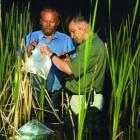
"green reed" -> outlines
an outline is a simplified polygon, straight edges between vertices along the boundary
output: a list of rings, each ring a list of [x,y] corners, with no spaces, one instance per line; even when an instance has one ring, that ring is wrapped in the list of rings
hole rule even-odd
[[[20,12],[19,8],[14,5],[14,2],[9,12],[5,13],[5,18],[1,18],[3,16],[0,16],[0,51],[0,62],[1,66],[0,73],[0,114],[0,135],[1,133],[5,134],[5,135],[8,140],[9,135],[13,135],[14,136],[18,128],[28,121],[34,118],[38,119],[43,122],[44,120],[44,111],[49,111],[44,109],[44,100],[49,98],[46,95],[45,97],[46,91],[44,93],[44,87],[42,84],[41,87],[40,100],[38,100],[37,95],[37,94],[33,92],[34,90],[32,86],[33,84],[33,80],[31,75],[29,79],[29,76],[23,69],[24,62],[28,59],[25,52],[25,39],[24,39],[27,34],[32,31],[32,25],[30,21],[30,3],[26,6],[22,12]],[[52,111],[56,117],[59,122],[61,122],[61,121],[54,109],[54,106],[51,106]],[[1,13],[1,2],[0,4],[0,15]]]
[[[89,37],[87,41],[86,42],[85,50],[84,63],[84,79],[86,85],[87,80],[87,76],[86,74],[89,61],[89,53],[92,42],[92,40],[94,35],[94,31],[96,20],[97,11],[98,5],[98,0],[97,0],[95,4],[93,15],[93,17],[91,16],[89,25],[90,25],[89,29],[90,33],[89,31]],[[81,106],[79,106],[79,112],[80,112],[78,115],[78,140],[81,140],[82,138],[83,129],[84,125],[85,118],[87,110],[87,104],[85,108],[86,97],[85,95],[82,103],[82,104],[80,103],[81,102],[79,97],[79,100],[79,105],[81,104]],[[91,87],[88,97],[88,101],[89,103],[89,99],[92,92],[92,84]],[[81,86],[79,81],[79,94],[78,92],[79,96],[81,94],[81,90],[80,92]],[[85,88],[85,92],[84,94],[86,95],[87,88],[86,90]]]
[[[0,18],[0,62],[1,66],[0,75],[0,111],[1,115],[0,120],[0,133],[4,133],[6,136],[10,134],[14,134],[17,129],[25,120],[29,119],[30,112],[31,106],[31,100],[30,95],[31,95],[29,87],[30,87],[27,76],[26,75],[23,79],[22,65],[24,60],[18,58],[17,54],[18,50],[20,52],[24,47],[24,38],[27,33],[31,30],[30,25],[31,25],[29,21],[29,9],[30,5],[29,5],[24,9],[23,13],[19,13],[19,9],[13,4],[13,5],[9,13],[4,13],[5,18],[3,20],[1,15]],[[0,14],[1,12],[1,1],[0,3]]]
[[[112,128],[112,139],[117,139],[119,135],[121,132],[126,133],[124,129],[121,125],[122,122],[124,126],[129,124],[130,127],[134,127],[135,124],[136,126],[136,119],[137,115],[136,108],[138,108],[139,107],[135,104],[139,101],[137,99],[139,91],[138,90],[138,84],[139,78],[140,78],[138,74],[140,60],[139,57],[140,46],[139,43],[135,44],[132,41],[132,33],[133,33],[136,16],[138,9],[138,7],[139,1],[137,0],[134,9],[134,13],[131,20],[130,18],[129,18],[123,21],[122,22],[118,31],[114,34],[110,25],[110,33],[108,41],[108,57],[110,72],[112,83],[112,88],[110,104],[110,113],[109,111]],[[139,28],[137,32],[136,31],[136,36],[133,37],[137,39],[137,43],[139,40],[138,38],[139,34]],[[134,135],[130,135],[130,139],[132,139]],[[130,120],[127,122],[124,120],[126,119]],[[130,113],[128,117],[128,112]],[[110,2],[109,0],[109,4],[110,6]],[[131,134],[133,134],[132,131]],[[133,49],[133,54],[132,52]]]

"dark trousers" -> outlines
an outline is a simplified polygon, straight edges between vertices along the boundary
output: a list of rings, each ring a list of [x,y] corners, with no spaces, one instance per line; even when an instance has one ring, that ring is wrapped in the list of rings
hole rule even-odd
[[[102,137],[102,112],[95,107],[89,107],[87,111],[84,123],[83,131],[82,136],[82,140],[102,140],[101,135]],[[73,128],[72,126],[70,114],[67,111],[64,117],[64,126],[65,132],[67,139],[68,140],[73,140],[74,135],[73,134]],[[72,113],[72,117],[74,122],[75,132],[76,136],[76,140],[78,139],[78,115],[76,115]]]

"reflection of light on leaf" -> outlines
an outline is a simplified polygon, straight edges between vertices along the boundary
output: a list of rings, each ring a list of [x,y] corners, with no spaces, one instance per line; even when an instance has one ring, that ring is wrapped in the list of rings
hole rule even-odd
[[[15,79],[14,80],[16,84],[18,80],[18,75],[19,74],[15,73]]]

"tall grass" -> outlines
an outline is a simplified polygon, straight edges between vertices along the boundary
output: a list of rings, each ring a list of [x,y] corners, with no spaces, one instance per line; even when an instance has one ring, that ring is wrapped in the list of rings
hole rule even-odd
[[[112,139],[117,139],[119,135],[118,136],[119,133],[123,134],[127,133],[123,127],[128,125],[133,128],[136,124],[136,120],[137,114],[136,109],[139,106],[135,104],[138,103],[138,92],[139,94],[138,87],[139,75],[138,75],[140,59],[139,55],[140,51],[140,46],[138,42],[135,47],[132,41],[132,34],[134,29],[134,25],[137,12],[139,3],[139,1],[137,0],[136,3],[134,10],[134,14],[131,16],[134,18],[130,19],[129,17],[121,23],[119,30],[114,34],[111,27],[110,28],[110,33],[108,41],[108,57],[110,72],[112,83],[112,88],[110,104],[110,109],[109,116],[110,114],[110,119],[112,122]],[[135,37],[134,35],[133,38],[137,38],[139,42],[139,38],[136,37],[139,36],[139,28],[138,30]],[[130,139],[132,139],[134,135],[130,135]],[[129,119],[126,122],[125,119]],[[110,2],[109,0],[109,4],[110,6]],[[120,125],[123,124],[122,126]]]
[[[134,9],[133,14],[131,19],[128,15],[127,19],[122,20],[122,22],[118,31],[113,29],[110,21],[110,29],[107,42],[108,50],[108,65],[112,84],[110,83],[110,87],[112,85],[112,87],[110,103],[110,109],[109,113],[111,130],[110,139],[114,140],[117,139],[124,139],[124,138],[128,139],[139,138],[138,133],[136,135],[136,130],[138,131],[139,129],[138,125],[139,121],[137,119],[139,116],[138,110],[139,106],[139,92],[138,85],[140,80],[139,71],[140,65],[139,67],[140,61],[140,46],[139,42],[140,40],[139,36],[140,34],[139,27],[137,28],[135,26],[135,22],[137,14],[138,9],[139,1],[137,0]],[[81,111],[79,115],[78,134],[78,140],[82,139],[83,126],[86,113],[87,112],[83,110],[84,106],[84,103],[83,103]],[[88,56],[90,48],[90,41],[88,42],[87,40],[86,49],[86,54],[84,66],[86,71],[87,66]],[[93,13],[93,18],[92,31],[94,31],[94,25],[96,21],[95,19],[96,15],[97,5],[98,1],[96,1],[94,15]],[[108,1],[109,5],[109,18],[111,21],[110,13],[111,15],[111,0]],[[132,42],[135,37],[137,43]],[[138,30],[134,34],[134,28]],[[84,73],[85,79],[85,83],[86,81],[86,75]],[[80,84],[79,86],[79,95],[80,93]]]
[[[86,42],[85,51],[84,66],[84,72],[83,74],[85,83],[86,85],[87,79],[87,73],[86,75],[87,69],[87,65],[89,62],[89,52],[90,48],[92,45],[92,41],[94,34],[95,23],[96,19],[97,11],[98,4],[98,0],[97,0],[95,4],[93,17],[90,18],[90,23],[89,23],[90,25],[89,30],[90,36]],[[80,107],[79,105],[79,111],[80,113],[78,115],[78,140],[81,140],[82,138],[83,129],[84,125],[85,118],[87,110],[87,105],[85,108],[86,97],[86,96],[85,96],[84,96],[84,102],[82,102],[82,104],[79,102],[81,102],[79,97],[79,101],[78,101],[81,105]],[[89,92],[88,103],[92,92],[92,84],[91,86],[91,91]],[[79,94],[78,92],[79,96],[81,94],[81,90],[80,92],[81,86],[79,81]],[[85,95],[87,95],[86,94],[87,89],[86,88],[84,94],[85,92]],[[85,110],[83,109],[84,107],[85,109]],[[91,4],[92,6],[92,3]]]
[[[42,123],[44,120],[44,112],[49,110],[44,109],[44,99],[48,100],[50,107],[51,105],[52,112],[50,111],[48,112],[54,114],[58,121],[59,122],[61,122],[60,117],[59,119],[58,115],[54,109],[54,107],[46,95],[45,96],[46,91],[44,91],[44,87],[42,84],[41,86],[40,101],[38,101],[37,96],[37,94],[33,94],[33,90],[34,90],[32,86],[33,84],[32,77],[29,78],[29,75],[25,72],[23,72],[23,68],[22,67],[27,58],[25,52],[24,54],[25,48],[25,39],[24,39],[27,34],[32,31],[32,24],[30,21],[30,2],[21,13],[18,6],[17,8],[13,3],[12,7],[9,12],[6,13],[4,18],[2,20],[2,16],[0,16],[0,63],[1,67],[0,72],[0,124],[0,134],[4,134],[7,139],[12,135],[14,136],[18,128],[28,121],[34,118],[40,120]],[[0,15],[1,13],[1,3],[0,1]]]
[[[6,13],[4,18],[2,20],[2,16],[0,16],[0,63],[1,67],[0,72],[0,113],[0,133],[4,133],[7,138],[9,134],[14,134],[19,126],[25,121],[29,119],[31,107],[31,86],[26,74],[24,78],[23,75],[21,68],[22,65],[24,60],[19,58],[18,59],[17,52],[22,50],[23,48],[24,50],[24,38],[27,33],[27,32],[31,31],[31,24],[29,18],[29,13],[30,5],[27,6],[22,13],[19,13],[19,9],[13,4],[13,5],[9,13],[8,12]],[[1,12],[1,3],[0,1],[0,14]]]

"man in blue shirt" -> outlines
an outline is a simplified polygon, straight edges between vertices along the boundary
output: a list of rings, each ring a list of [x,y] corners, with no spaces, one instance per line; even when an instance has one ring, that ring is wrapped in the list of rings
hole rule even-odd
[[[46,8],[42,10],[40,16],[40,20],[41,30],[30,33],[26,36],[26,42],[27,54],[29,58],[32,53],[32,51],[39,42],[43,42],[44,43],[49,47],[51,51],[55,53],[59,56],[70,51],[75,50],[75,46],[74,46],[72,41],[70,37],[67,35],[63,33],[56,31],[58,24],[59,26],[60,18],[60,14],[55,10],[50,8]],[[52,65],[50,72],[47,79],[46,80],[46,88],[48,92],[52,93],[56,92],[60,90],[62,86],[61,83],[63,75],[63,73],[54,66],[56,65]],[[74,57],[75,54],[71,55],[69,56],[71,57],[66,57],[64,60],[66,61]]]

